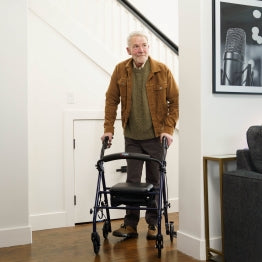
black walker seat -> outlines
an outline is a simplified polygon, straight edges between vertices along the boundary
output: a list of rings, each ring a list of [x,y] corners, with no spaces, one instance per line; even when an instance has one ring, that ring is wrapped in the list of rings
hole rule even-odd
[[[161,232],[161,224],[162,214],[164,215],[165,221],[166,234],[170,236],[171,243],[173,241],[173,237],[176,237],[176,233],[174,230],[174,225],[173,221],[168,222],[168,217],[167,208],[171,207],[167,200],[166,165],[166,160],[165,162],[166,152],[168,147],[166,137],[163,137],[162,144],[163,153],[162,156],[162,160],[151,158],[149,155],[137,153],[129,153],[125,152],[106,155],[104,157],[104,151],[108,145],[108,138],[107,136],[103,142],[100,157],[96,166],[99,172],[98,177],[96,195],[94,209],[89,211],[93,214],[93,231],[91,237],[93,244],[95,253],[98,254],[100,247],[100,237],[96,230],[96,223],[98,215],[98,212],[101,212],[100,219],[103,218],[104,222],[103,229],[103,235],[106,240],[108,234],[111,230],[110,209],[127,209],[150,210],[157,210],[158,215],[157,224],[156,248],[158,249],[158,257],[161,258],[161,250],[163,247],[163,236]],[[107,188],[103,163],[121,159],[134,159],[146,161],[153,161],[158,163],[160,174],[160,184],[158,188],[154,188],[153,184],[147,183],[119,183]],[[110,198],[111,206],[109,203],[108,198]],[[102,211],[105,210],[106,214]]]
[[[155,198],[153,190],[153,185],[149,183],[118,183],[110,188],[111,204],[113,206],[118,206],[122,204],[129,205],[147,206],[151,204]]]

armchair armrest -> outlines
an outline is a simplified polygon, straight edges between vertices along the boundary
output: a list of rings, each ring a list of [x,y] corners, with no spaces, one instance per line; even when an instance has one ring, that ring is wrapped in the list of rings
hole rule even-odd
[[[240,149],[236,151],[237,160],[236,158],[237,169],[251,170],[255,170],[255,168],[253,164],[251,159],[250,150],[248,149]]]

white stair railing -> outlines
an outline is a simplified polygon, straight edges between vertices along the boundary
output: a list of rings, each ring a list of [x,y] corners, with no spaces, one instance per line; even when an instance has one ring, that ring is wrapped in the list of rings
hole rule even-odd
[[[128,57],[126,50],[126,37],[131,31],[138,30],[145,31],[149,37],[150,53],[153,58],[166,64],[170,69],[178,81],[178,56],[134,16],[115,0],[80,0],[76,1],[68,0],[29,0],[29,8],[49,24],[63,35],[79,49],[88,56],[101,67],[110,74],[116,63]]]

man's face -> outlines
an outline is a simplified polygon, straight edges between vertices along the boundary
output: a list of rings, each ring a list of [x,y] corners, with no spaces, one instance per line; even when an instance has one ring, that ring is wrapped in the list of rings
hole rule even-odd
[[[148,43],[146,38],[142,36],[135,36],[131,38],[131,39],[129,47],[127,47],[127,51],[129,55],[131,55],[137,67],[139,67],[143,65],[147,60],[148,59],[149,47]]]

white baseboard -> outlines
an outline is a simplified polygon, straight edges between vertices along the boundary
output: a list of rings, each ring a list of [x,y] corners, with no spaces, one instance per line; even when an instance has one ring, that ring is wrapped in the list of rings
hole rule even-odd
[[[210,237],[210,247],[211,247],[217,250],[222,251],[222,240],[221,236],[217,236],[219,237]]]
[[[60,211],[62,212],[46,213],[38,214],[34,214],[30,215],[30,223],[32,227],[32,231],[48,229],[63,227],[64,227],[68,226],[66,222],[67,221],[66,212],[64,211]]]
[[[19,245],[31,244],[32,242],[32,231],[30,226],[23,226],[21,227],[16,227],[0,229],[0,248],[5,247],[7,247]]]
[[[200,239],[188,234],[178,231],[177,234],[177,249],[183,253],[184,253],[198,260],[206,260],[206,251],[205,240]]]
[[[72,226],[73,225],[68,225],[67,220],[67,214],[64,210],[60,212],[34,214],[30,215],[30,224],[32,228],[32,232],[33,231],[48,229],[57,228],[61,227]],[[179,209],[178,204],[179,203],[178,199],[169,199],[170,207],[168,210],[168,213],[177,212],[178,212]],[[143,217],[145,213],[141,212],[141,217]]]

